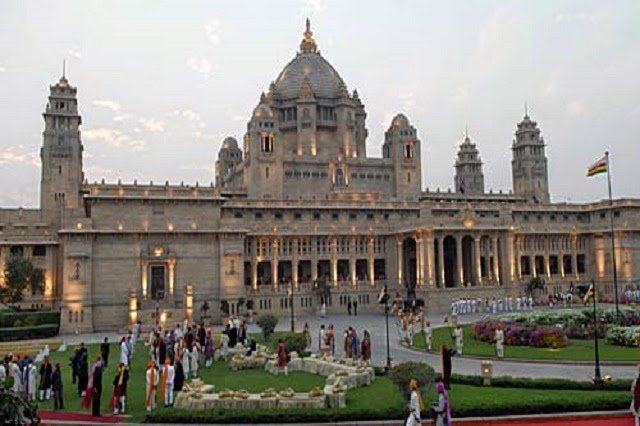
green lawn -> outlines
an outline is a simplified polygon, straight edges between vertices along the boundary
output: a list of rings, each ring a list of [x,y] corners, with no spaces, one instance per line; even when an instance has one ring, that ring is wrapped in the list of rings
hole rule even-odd
[[[505,346],[505,358],[526,359],[567,360],[574,361],[591,361],[594,357],[594,340],[577,340],[571,339],[567,347],[559,349],[550,349],[519,346]],[[640,357],[640,348],[633,348],[610,345],[603,340],[599,340],[600,360],[605,361],[627,361],[636,362]],[[475,340],[471,325],[463,326],[464,342],[463,355],[490,357],[496,357],[495,345]],[[438,351],[442,343],[446,341],[450,348],[456,347],[450,330],[444,327],[433,329],[433,350]],[[414,336],[413,346],[420,349],[425,349],[425,342],[424,333],[420,332]]]

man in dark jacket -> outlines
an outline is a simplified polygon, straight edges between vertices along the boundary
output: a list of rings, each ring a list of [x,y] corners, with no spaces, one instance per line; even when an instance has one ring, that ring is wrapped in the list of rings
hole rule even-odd
[[[64,410],[63,397],[63,385],[61,372],[59,363],[55,363],[55,368],[52,375],[52,387],[54,402],[54,410]]]
[[[101,354],[104,368],[108,368],[108,361],[110,349],[110,347],[107,336],[105,337],[103,342],[100,347]]]
[[[92,369],[92,401],[92,416],[100,416],[100,410],[102,387],[102,380],[103,366],[101,362],[101,357],[99,354],[97,362],[94,365]]]

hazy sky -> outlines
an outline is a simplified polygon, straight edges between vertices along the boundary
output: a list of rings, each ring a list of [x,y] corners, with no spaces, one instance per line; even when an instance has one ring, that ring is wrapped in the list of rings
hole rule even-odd
[[[640,1],[387,1],[306,0],[302,1],[1,1],[0,26],[0,206],[38,206],[42,117],[50,85],[60,78],[63,57],[67,59],[69,83],[78,87],[86,178],[93,180],[155,182],[211,183],[217,152],[225,135],[242,138],[249,117],[261,94],[296,53],[308,15],[320,50],[339,72],[350,90],[357,88],[368,114],[368,155],[380,156],[384,131],[397,111],[407,114],[422,140],[423,188],[452,188],[454,159],[466,125],[483,158],[486,190],[511,189],[510,147],[516,123],[522,118],[527,100],[531,117],[538,122],[546,139],[552,200],[587,201],[606,197],[606,177],[584,178],[587,166],[611,150],[614,196],[638,196],[640,97]]]

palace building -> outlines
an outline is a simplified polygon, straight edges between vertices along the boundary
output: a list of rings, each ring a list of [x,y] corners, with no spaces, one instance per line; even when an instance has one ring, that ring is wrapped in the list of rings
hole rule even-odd
[[[495,298],[521,295],[532,277],[543,277],[547,292],[564,291],[571,285],[596,280],[603,298],[613,299],[613,262],[609,228],[609,203],[551,203],[544,141],[540,127],[527,113],[516,126],[512,149],[512,192],[486,193],[479,147],[468,136],[462,141],[455,163],[454,192],[423,190],[420,133],[401,112],[392,119],[382,142],[382,159],[367,156],[366,109],[356,90],[351,91],[330,62],[320,53],[308,22],[298,52],[263,93],[249,119],[243,140],[225,138],[215,165],[215,186],[103,182],[89,183],[84,178],[81,127],[77,91],[64,76],[51,87],[44,117],[40,209],[0,209],[0,267],[13,255],[26,256],[45,271],[44,294],[26,298],[26,303],[60,308],[62,333],[120,330],[139,319],[146,323],[179,321],[186,315],[199,320],[201,303],[209,301],[214,319],[220,315],[220,302],[227,301],[231,314],[247,311],[243,303],[250,299],[257,314],[288,315],[292,302],[296,312],[315,312],[321,302],[313,287],[319,280],[331,284],[328,311],[343,312],[348,300],[357,300],[361,311],[378,310],[377,296],[385,285],[391,294],[414,295],[432,312],[447,310],[455,297]],[[611,210],[615,226],[615,252],[619,294],[628,286],[638,286],[640,275],[640,199],[616,199]]]

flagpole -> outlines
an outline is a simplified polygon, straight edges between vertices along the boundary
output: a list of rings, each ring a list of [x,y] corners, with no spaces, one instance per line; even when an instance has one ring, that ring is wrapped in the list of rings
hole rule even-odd
[[[618,293],[617,271],[616,258],[615,244],[614,229],[613,210],[612,191],[611,185],[610,168],[609,153],[607,150],[605,153],[607,165],[608,190],[609,200],[609,205],[610,227],[611,237],[612,259],[613,272],[614,288],[614,292],[616,315],[620,314],[619,310]]]
[[[592,280],[593,296],[593,308],[594,324],[595,354],[595,376],[593,380],[595,389],[601,389],[603,385],[603,381],[601,376],[600,363],[599,351],[598,332],[598,321],[596,307],[596,300],[597,294],[594,280]]]

